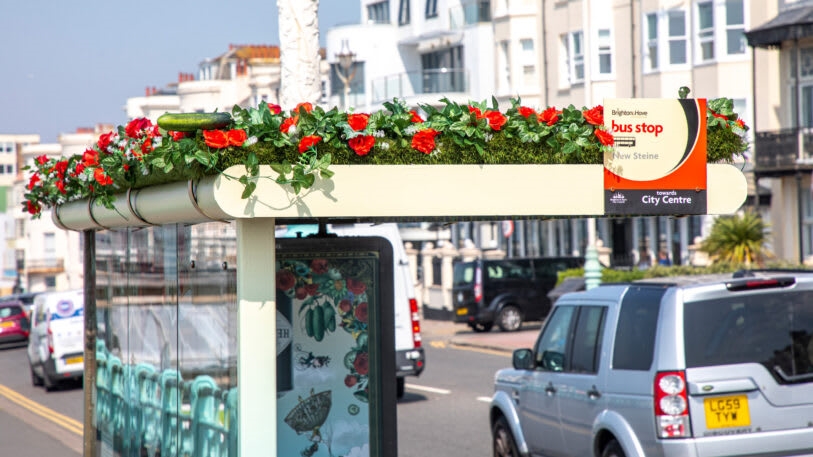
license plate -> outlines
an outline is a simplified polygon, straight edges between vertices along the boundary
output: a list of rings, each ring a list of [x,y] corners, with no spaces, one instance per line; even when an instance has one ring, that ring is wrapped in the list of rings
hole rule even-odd
[[[738,427],[750,426],[750,415],[748,405],[748,400],[746,395],[737,395],[735,396],[713,397],[704,399],[704,405],[706,421],[706,425],[707,429]]]
[[[466,308],[458,308],[456,311],[457,315],[465,315],[468,313],[468,309]]]
[[[74,357],[66,358],[65,363],[68,364],[79,364],[83,363],[83,356],[76,356],[78,357]]]
[[[10,322],[0,322],[0,328],[9,328],[14,326],[14,323],[9,321]]]

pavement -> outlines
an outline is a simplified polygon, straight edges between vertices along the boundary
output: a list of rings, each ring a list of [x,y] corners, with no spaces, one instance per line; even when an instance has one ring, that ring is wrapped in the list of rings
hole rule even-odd
[[[510,354],[516,349],[525,348],[533,348],[541,327],[541,323],[524,323],[519,331],[511,332],[503,332],[497,327],[488,332],[474,332],[466,323],[456,323],[451,321],[428,319],[423,319],[420,324],[423,342],[442,341],[452,345],[472,347],[503,352]]]

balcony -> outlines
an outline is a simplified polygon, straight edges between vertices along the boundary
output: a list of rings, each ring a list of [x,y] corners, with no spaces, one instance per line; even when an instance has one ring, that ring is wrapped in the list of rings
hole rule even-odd
[[[373,103],[386,101],[394,98],[405,99],[425,94],[467,93],[468,88],[468,70],[460,68],[442,68],[396,74],[371,80],[372,98]]]
[[[65,272],[64,263],[64,259],[45,258],[43,259],[25,259],[23,266],[25,271],[30,275],[37,274],[55,274]],[[18,262],[18,267],[20,266]]]
[[[794,173],[800,170],[813,170],[813,129],[804,128],[800,129],[791,128],[774,131],[762,131],[755,134],[754,174],[761,176],[780,176]]]

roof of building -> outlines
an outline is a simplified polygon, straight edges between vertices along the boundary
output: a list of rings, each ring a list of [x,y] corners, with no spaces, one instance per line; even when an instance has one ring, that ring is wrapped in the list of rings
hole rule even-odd
[[[766,48],[775,47],[779,47],[783,41],[800,39],[813,36],[813,5],[808,4],[792,7],[781,11],[777,16],[766,23],[745,33],[749,46]]]

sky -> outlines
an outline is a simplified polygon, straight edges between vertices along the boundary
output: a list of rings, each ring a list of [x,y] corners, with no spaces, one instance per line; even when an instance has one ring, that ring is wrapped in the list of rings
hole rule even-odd
[[[279,45],[277,0],[239,0],[230,2],[210,0],[140,0],[135,2],[116,0],[30,0],[24,1],[0,0],[0,134],[39,134],[42,143],[55,143],[59,134],[74,132],[80,127],[92,127],[100,123],[119,125],[127,122],[124,108],[127,98],[143,96],[146,86],[161,88],[177,80],[179,72],[197,74],[199,63],[227,52],[229,44],[256,44]],[[320,40],[323,47],[326,31],[332,26],[359,23],[360,5],[359,0],[321,0],[319,7]]]

